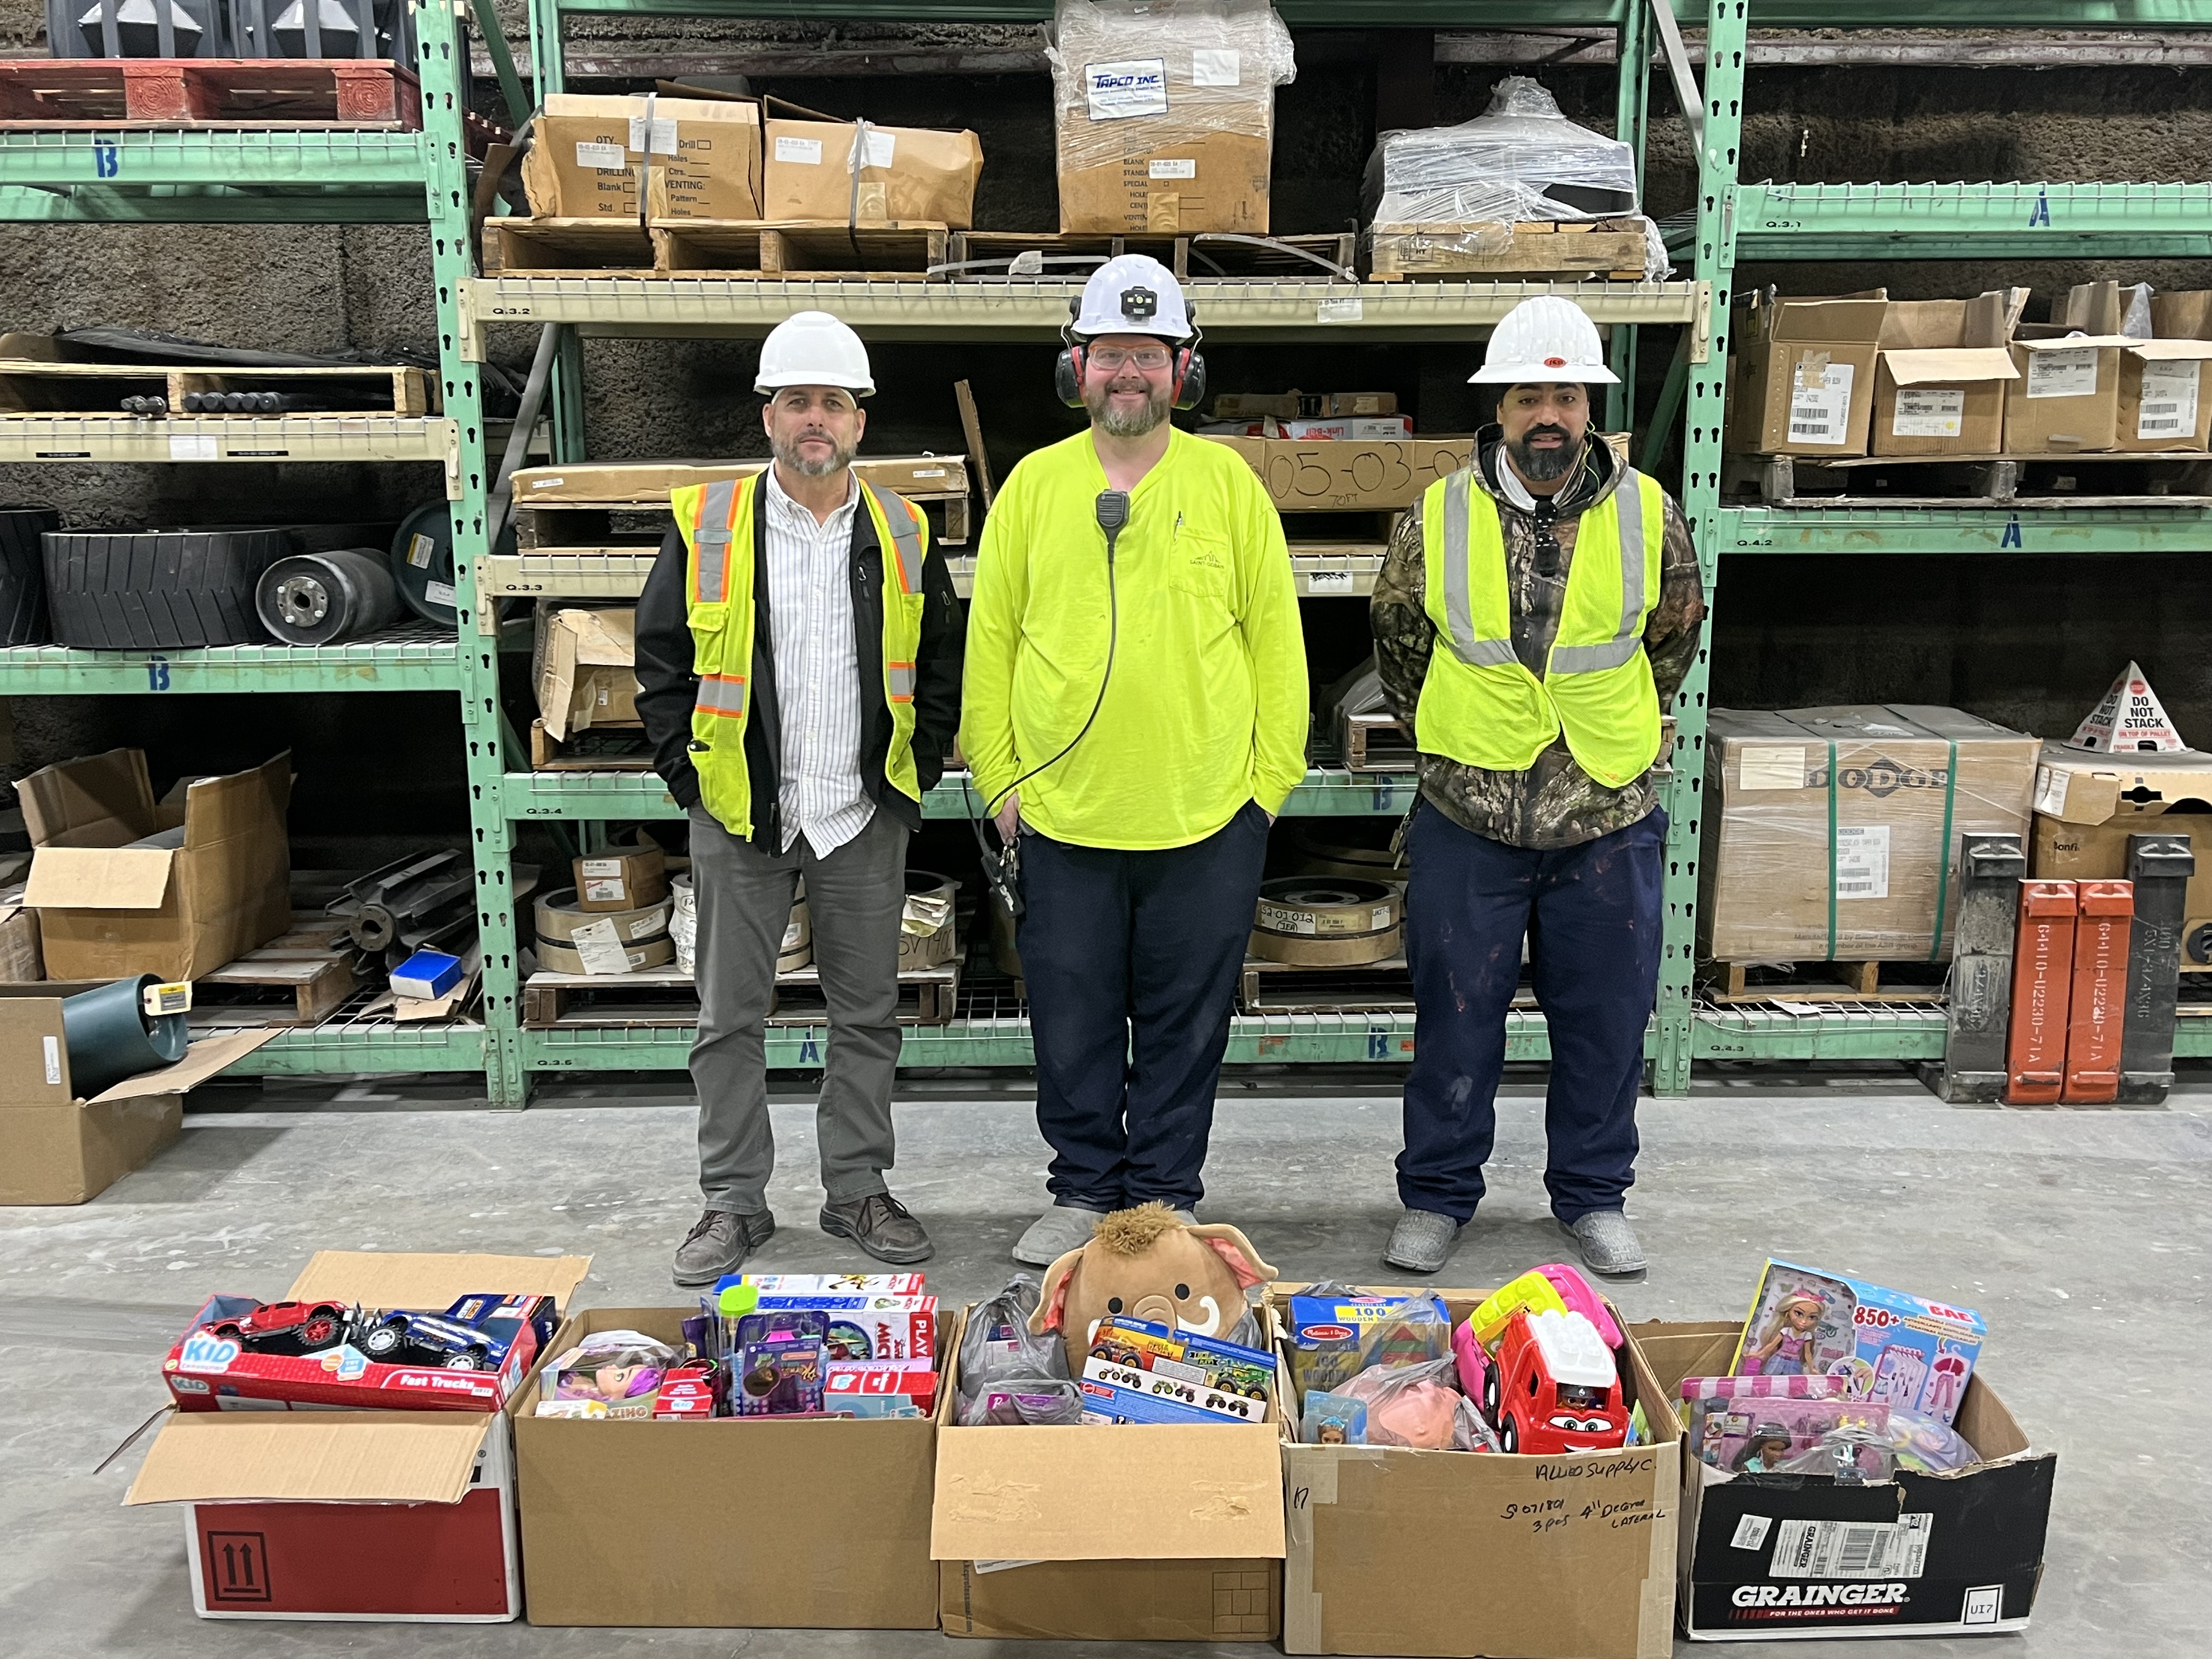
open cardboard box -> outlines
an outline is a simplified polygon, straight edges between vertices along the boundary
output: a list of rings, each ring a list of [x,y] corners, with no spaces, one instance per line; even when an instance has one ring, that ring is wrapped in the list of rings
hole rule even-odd
[[[1868,449],[1875,456],[1995,456],[2002,449],[2008,384],[2021,378],[2009,346],[2028,291],[2014,289],[1988,291],[1972,300],[1891,301],[1885,307]]]
[[[1296,1410],[1285,1414],[1280,1432],[1290,1534],[1285,1571],[1284,1647],[1292,1654],[1491,1656],[1494,1659],[1650,1659],[1671,1653],[1681,1434],[1663,1385],[1629,1333],[1626,1397],[1644,1403],[1654,1442],[1626,1449],[1543,1456],[1300,1443]],[[1437,1289],[1456,1326],[1492,1291]],[[1462,1586],[1462,1594],[1389,1593],[1412,1572],[1430,1587]],[[1291,1288],[1279,1285],[1269,1292],[1279,1334]],[[1373,1294],[1402,1294],[1402,1287],[1371,1287]]]
[[[510,1621],[523,1610],[509,1413],[285,1410],[252,1401],[253,1409],[173,1415],[155,1439],[125,1504],[183,1504],[195,1610],[201,1617],[461,1622]],[[327,1298],[385,1307],[444,1307],[471,1291],[550,1295],[562,1308],[590,1268],[589,1258],[325,1251],[317,1253],[285,1294],[287,1301]]]
[[[1946,1475],[1899,1471],[1894,1482],[1848,1486],[1819,1477],[1733,1477],[1684,1457],[1679,1553],[1682,1627],[1693,1641],[2017,1632],[2027,1626],[2041,1576],[2057,1454],[2037,1451],[1980,1369],[1970,1379],[1954,1425],[1984,1461]],[[1629,1331],[1671,1400],[1685,1376],[1726,1375],[1743,1328],[1736,1322],[1647,1322]],[[1850,1576],[1813,1579],[1778,1561],[1785,1538],[1820,1540],[1824,1528],[1839,1530],[1843,1549],[1869,1559],[1868,1567]],[[1919,1545],[1891,1562],[1889,1543],[1915,1533]]]
[[[179,1133],[184,1093],[280,1033],[276,1029],[231,1034],[193,1042],[177,1063],[121,1081],[92,1098],[78,1098],[71,1084],[61,998],[96,984],[0,984],[0,1205],[74,1205],[88,1201],[168,1146]]]
[[[2197,865],[2185,891],[2181,964],[2184,970],[2212,970],[2212,754],[2196,751],[2089,751],[2048,742],[2042,748],[2036,770],[2031,876],[2052,879],[2115,879],[2127,877],[2127,840],[2133,834],[2152,832],[2190,835]]]
[[[938,1624],[936,1575],[928,1547],[937,1419],[753,1419],[697,1421],[535,1418],[540,1379],[533,1377],[514,1404],[523,1544],[533,1625],[931,1629]],[[694,1308],[587,1309],[567,1320],[550,1345],[556,1357],[593,1332],[628,1328],[674,1345]]]
[[[1736,349],[1731,376],[1733,398],[1726,446],[1733,453],[1843,458],[1865,455],[1874,399],[1877,345],[1887,309],[1887,289],[1875,289],[1842,296],[1791,298],[1755,290],[1737,311]]]
[[[940,1565],[939,1618],[948,1636],[1079,1640],[1267,1641],[1279,1633],[1285,1529],[1279,1430],[1272,1424],[961,1427],[956,1424],[958,1334],[946,1342],[945,1385],[941,1393],[930,1553]],[[1279,1369],[1278,1400],[1288,1387]]]

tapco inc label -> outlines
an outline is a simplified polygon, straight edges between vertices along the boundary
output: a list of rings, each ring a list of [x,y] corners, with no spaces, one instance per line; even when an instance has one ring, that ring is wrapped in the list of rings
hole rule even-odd
[[[1904,765],[1883,757],[1863,763],[1838,766],[1834,783],[1839,790],[1861,791],[1879,799],[1904,789],[1944,788],[1950,781],[1947,767],[1924,769]],[[1807,776],[1805,787],[1825,788],[1829,783],[1827,767],[1816,765]]]
[[[1086,101],[1091,120],[1113,120],[1165,114],[1169,109],[1165,58],[1152,58],[1086,64],[1084,70]]]

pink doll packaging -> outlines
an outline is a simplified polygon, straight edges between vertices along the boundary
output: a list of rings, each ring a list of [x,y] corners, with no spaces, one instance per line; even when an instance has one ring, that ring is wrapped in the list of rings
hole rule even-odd
[[[1741,1376],[1828,1376],[1842,1379],[1846,1398],[1874,1401],[1950,1424],[1959,1407],[1986,1330],[1978,1314],[1841,1275],[1770,1260],[1761,1279],[1730,1370]]]

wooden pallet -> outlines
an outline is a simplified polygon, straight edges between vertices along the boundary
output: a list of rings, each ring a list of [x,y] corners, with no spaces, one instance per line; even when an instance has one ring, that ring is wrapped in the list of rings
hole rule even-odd
[[[1347,770],[1358,773],[1408,773],[1418,769],[1418,750],[1411,732],[1392,714],[1378,712],[1365,714],[1339,714],[1336,723],[1340,754]]]
[[[328,917],[295,914],[292,931],[194,981],[191,1023],[197,1026],[222,1025],[301,1026],[317,1024],[340,1006],[359,984],[354,951],[344,943],[343,921]]]
[[[672,967],[621,975],[592,975],[541,971],[532,975],[523,988],[523,1024],[530,1029],[629,1027],[687,1028],[697,1024],[699,1011],[693,976]],[[953,1018],[961,969],[956,963],[900,973],[896,1017],[900,1024],[940,1025]],[[769,1024],[781,1027],[814,1027],[829,1023],[817,970],[811,965],[778,975]]]
[[[531,734],[532,770],[651,772],[653,769],[653,753],[640,726],[597,726],[572,734],[566,741],[554,738],[544,731],[543,719],[532,720]]]
[[[1375,225],[1367,234],[1368,280],[1381,283],[1490,276],[1577,276],[1644,282],[1647,243],[1642,218],[1628,216],[1598,221],[1498,222],[1470,222],[1457,224]]]
[[[1701,964],[1699,972],[1707,997],[1723,1006],[1778,1001],[1850,1001],[1888,1005],[1943,1003],[1947,999],[1942,984],[1881,983],[1884,963],[1878,961],[1793,963],[1787,977],[1776,983],[1753,983],[1751,974],[1767,971],[1759,964],[1717,960]],[[1925,973],[1932,965],[1924,962],[1887,964]],[[1833,976],[1824,980],[1816,976],[1825,969]]]
[[[641,463],[627,469],[618,464],[594,464],[590,470],[594,481],[588,495],[532,496],[532,484],[538,479],[574,480],[578,468],[527,468],[516,475],[514,516],[519,551],[598,556],[639,556],[650,562],[670,522],[669,463]],[[953,455],[857,458],[853,469],[863,480],[913,502],[941,504],[942,527],[933,538],[939,544],[963,544],[971,538],[968,457]],[[727,477],[740,466],[757,471],[765,462],[721,464],[713,476]]]
[[[1885,506],[1914,507],[2033,507],[2040,509],[2212,505],[2212,453],[2172,452],[2165,453],[1820,458],[1799,456],[1724,456],[1723,494],[1782,507]]]
[[[1406,959],[1401,953],[1374,963],[1353,967],[1300,967],[1247,957],[1240,978],[1238,1009],[1244,1013],[1273,1015],[1320,1013],[1407,1012],[1414,1011],[1415,1004]],[[1535,1006],[1534,994],[1524,986],[1516,991],[1511,1006],[1518,1009]]]
[[[125,58],[0,60],[0,129],[111,129],[159,127],[251,129],[335,128],[420,131],[422,99],[419,82],[412,73],[390,60],[318,58],[252,60]]]
[[[1166,234],[968,231],[952,233],[950,252],[941,274],[956,281],[1081,277],[1105,260],[1128,252],[1148,254],[1167,265],[1179,279],[1356,280],[1353,264],[1356,238],[1350,233],[1267,237],[1231,233]]]
[[[832,222],[750,222],[664,219],[651,222],[654,271],[658,276],[764,280],[927,280],[945,261],[949,233],[944,224],[915,222],[854,226]]]
[[[482,268],[485,276],[533,276],[541,275],[647,277],[653,274],[653,246],[650,235],[636,220],[617,217],[486,217],[482,227]]]
[[[184,398],[188,392],[270,391],[347,406],[318,412],[418,416],[436,412],[433,376],[424,369],[390,365],[279,368],[75,362],[23,355],[52,345],[51,337],[11,333],[0,337],[0,416],[49,416],[58,414],[118,415],[125,398],[155,396],[166,398],[170,415],[185,418]],[[274,418],[196,415],[188,418]]]

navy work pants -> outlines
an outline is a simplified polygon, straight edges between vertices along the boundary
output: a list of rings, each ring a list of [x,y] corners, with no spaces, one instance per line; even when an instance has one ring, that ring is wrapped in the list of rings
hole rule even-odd
[[[1020,841],[1020,878],[1025,912],[1017,928],[1036,1055],[1039,1129],[1054,1151],[1048,1186],[1056,1200],[1109,1212],[1154,1200],[1188,1209],[1202,1197],[1201,1174],[1238,977],[1253,923],[1266,849],[1267,819],[1257,804],[1249,803],[1222,829],[1201,842],[1170,849],[1127,851],[1070,845],[1025,830]]]
[[[1667,819],[1663,811],[1589,842],[1550,852],[1520,848],[1467,831],[1425,801],[1418,808],[1407,838],[1412,872],[1406,904],[1407,955],[1417,1005],[1415,1055],[1403,1095],[1404,1148],[1396,1164],[1402,1204],[1467,1222],[1486,1192],[1482,1170],[1494,1146],[1494,1101],[1505,1057],[1505,1021],[1519,975],[1523,934],[1528,937],[1534,993],[1545,1015],[1552,1055],[1546,1115],[1548,1153],[1546,1182],[1555,1216],[1569,1224],[1585,1213],[1621,1208],[1639,1145],[1634,1116],[1661,952],[1662,877]]]

